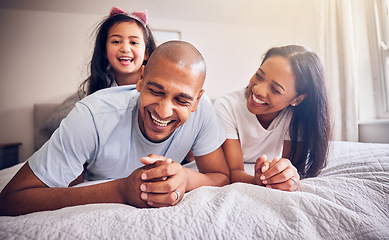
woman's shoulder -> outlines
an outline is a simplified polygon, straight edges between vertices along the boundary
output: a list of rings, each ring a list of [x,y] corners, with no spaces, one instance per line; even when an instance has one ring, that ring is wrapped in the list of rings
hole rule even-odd
[[[268,129],[269,130],[277,128],[283,128],[286,132],[289,128],[290,123],[293,116],[293,112],[291,108],[290,107],[286,107],[288,108],[283,109],[278,115],[272,122]]]
[[[288,108],[283,109],[273,121],[276,122],[278,121],[287,122],[289,123],[291,120],[293,116],[293,109],[292,111],[291,107],[286,107]]]

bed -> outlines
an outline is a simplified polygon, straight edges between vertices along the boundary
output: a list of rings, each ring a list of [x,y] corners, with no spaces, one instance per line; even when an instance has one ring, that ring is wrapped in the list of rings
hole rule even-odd
[[[318,177],[302,180],[300,189],[295,192],[287,192],[241,183],[237,183],[222,187],[201,187],[185,194],[183,200],[174,207],[141,209],[121,204],[94,204],[63,208],[59,210],[34,213],[15,217],[0,217],[0,239],[389,239],[389,144],[339,142],[331,142],[331,147],[328,164]],[[0,171],[0,188],[2,189],[22,164]],[[247,171],[253,171],[253,165],[245,165]],[[193,163],[187,167],[196,168]]]

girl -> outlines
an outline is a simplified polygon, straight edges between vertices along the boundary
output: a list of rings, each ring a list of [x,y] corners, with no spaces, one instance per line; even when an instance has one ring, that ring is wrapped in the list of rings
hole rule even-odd
[[[149,57],[155,49],[156,45],[151,31],[147,25],[147,17],[145,13],[139,12],[135,12],[128,14],[116,6],[110,10],[110,15],[101,22],[98,27],[95,45],[93,55],[90,64],[90,75],[80,86],[78,96],[73,101],[69,109],[61,119],[65,117],[79,99],[102,89],[116,86],[125,85],[136,84],[139,78],[141,71],[141,67],[146,64]],[[83,182],[85,170],[80,176],[69,185],[71,186]]]
[[[316,176],[325,165],[330,135],[330,121],[325,83],[322,64],[318,56],[314,53],[301,46],[289,45],[268,50],[259,68],[250,80],[248,87],[219,98],[215,103],[215,109],[227,133],[227,139],[223,145],[223,149],[230,169],[231,182],[245,182],[283,190],[293,191],[298,188],[300,177],[303,178]],[[244,172],[244,162],[255,162],[255,175],[252,176]],[[266,155],[272,160],[268,161]],[[259,158],[263,154],[267,154]]]
[[[146,64],[147,60],[156,47],[156,45],[151,31],[147,25],[147,17],[145,13],[137,12],[129,14],[115,6],[111,11],[109,16],[102,21],[99,25],[93,55],[90,64],[90,75],[80,86],[80,92],[85,95],[91,94],[101,89],[116,86],[134,84],[138,81],[142,65]]]

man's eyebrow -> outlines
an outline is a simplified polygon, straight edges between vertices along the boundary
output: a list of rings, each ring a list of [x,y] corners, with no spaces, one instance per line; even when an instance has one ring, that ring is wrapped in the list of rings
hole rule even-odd
[[[194,98],[189,95],[184,93],[180,93],[179,96],[187,99],[191,101],[194,100],[192,99]]]
[[[278,86],[284,91],[285,91],[285,90],[282,85],[281,85],[275,81],[273,79],[272,82]]]
[[[164,90],[164,87],[161,85],[157,83],[148,81],[147,84],[147,85],[151,85],[156,87],[161,90]]]

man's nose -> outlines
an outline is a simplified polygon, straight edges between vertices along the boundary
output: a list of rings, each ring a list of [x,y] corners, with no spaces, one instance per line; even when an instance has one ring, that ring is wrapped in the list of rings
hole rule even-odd
[[[160,118],[165,119],[171,117],[173,114],[173,105],[171,101],[166,99],[165,99],[161,101],[160,101],[156,108],[155,109],[156,113],[158,114]]]

